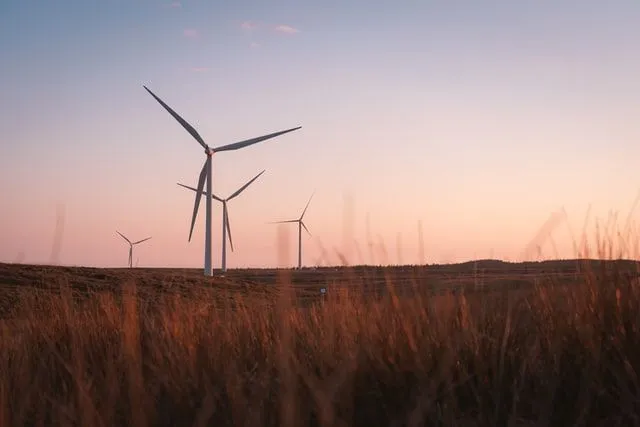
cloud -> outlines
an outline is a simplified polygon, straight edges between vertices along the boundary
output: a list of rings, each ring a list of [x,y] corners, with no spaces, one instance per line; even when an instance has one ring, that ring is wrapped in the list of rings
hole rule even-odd
[[[255,22],[249,21],[245,21],[241,23],[240,27],[244,30],[250,31],[257,28],[258,26]]]
[[[181,8],[182,6],[181,2],[175,1],[167,5],[167,7],[172,8]]]
[[[183,35],[188,38],[197,38],[198,36],[198,31],[195,29],[184,29],[183,31]]]
[[[256,42],[251,42],[250,45],[251,48],[256,48],[260,47],[260,44]]]
[[[209,71],[210,68],[208,67],[193,67],[190,69],[193,73],[194,72],[200,73]]]
[[[300,32],[300,30],[288,25],[278,25],[274,28],[276,32],[279,32],[285,34],[294,34]]]

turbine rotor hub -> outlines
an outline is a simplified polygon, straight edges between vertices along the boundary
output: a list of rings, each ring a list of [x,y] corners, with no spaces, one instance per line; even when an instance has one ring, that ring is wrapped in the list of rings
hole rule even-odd
[[[205,150],[205,154],[209,157],[211,157],[214,153],[214,152],[211,148],[207,147]]]

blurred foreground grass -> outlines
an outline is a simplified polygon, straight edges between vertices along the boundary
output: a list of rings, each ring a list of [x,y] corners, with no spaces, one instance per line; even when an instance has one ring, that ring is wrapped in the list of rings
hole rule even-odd
[[[116,290],[91,291],[86,298],[75,299],[68,285],[48,289],[25,288],[19,291],[11,315],[0,321],[0,426],[42,425],[74,426],[298,426],[457,425],[472,426],[525,425],[548,426],[573,425],[634,425],[640,423],[640,317],[640,291],[633,278],[609,267],[600,269],[585,269],[568,285],[555,283],[552,274],[526,291],[464,292],[441,294],[415,292],[409,299],[395,293],[393,275],[388,276],[386,295],[372,299],[357,286],[329,292],[327,300],[303,308],[295,303],[290,279],[284,271],[273,291],[264,294],[237,293],[231,298],[211,299],[211,289],[156,293],[152,305],[134,276]]]

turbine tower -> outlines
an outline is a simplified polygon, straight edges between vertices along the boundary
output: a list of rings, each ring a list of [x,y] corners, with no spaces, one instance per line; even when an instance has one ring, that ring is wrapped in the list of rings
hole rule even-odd
[[[249,181],[228,197],[224,199],[212,194],[211,198],[212,198],[222,203],[223,207],[222,228],[222,244],[221,267],[222,273],[226,272],[226,243],[227,233],[232,252],[234,250],[231,235],[231,231],[230,229],[227,202],[238,196],[240,194],[251,184],[265,172],[264,170]],[[196,192],[199,191],[192,187],[179,183],[178,185]],[[203,191],[202,194],[207,195]]]
[[[212,194],[212,155],[217,152],[235,150],[246,147],[277,136],[300,129],[301,126],[285,130],[238,142],[212,148],[205,143],[203,139],[195,129],[149,89],[143,85],[144,89],[174,117],[194,138],[204,149],[206,157],[205,162],[200,173],[195,199],[190,231],[188,240],[190,242],[204,185],[206,180],[207,187],[206,194]],[[212,198],[206,197],[205,238],[204,271],[205,276],[212,276],[211,244],[212,240],[211,220]]]
[[[283,221],[271,222],[271,224],[294,223],[298,223],[298,269],[302,269],[302,234],[301,232],[303,227],[311,237],[311,234],[307,228],[303,221],[304,214],[305,214],[310,202],[313,197],[314,193],[313,192],[307,203],[301,215],[298,219],[288,220]]]
[[[133,246],[141,243],[150,239],[152,238],[150,237],[134,242],[132,242],[126,237],[121,233],[116,230],[116,231],[129,245],[130,246],[128,260],[129,268],[133,268],[132,263],[132,258]]]

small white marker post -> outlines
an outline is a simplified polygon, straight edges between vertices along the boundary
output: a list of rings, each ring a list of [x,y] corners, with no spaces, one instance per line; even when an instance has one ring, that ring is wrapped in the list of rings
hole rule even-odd
[[[325,288],[321,288],[320,290],[321,296],[322,294],[321,301],[323,306],[325,301],[326,295],[326,293],[327,289]]]

